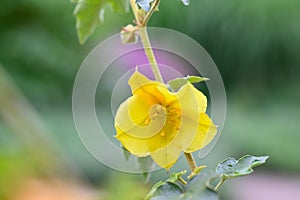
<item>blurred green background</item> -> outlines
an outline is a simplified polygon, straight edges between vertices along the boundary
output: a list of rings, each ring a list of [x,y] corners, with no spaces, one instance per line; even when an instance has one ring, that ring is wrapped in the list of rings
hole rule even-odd
[[[299,12],[300,2],[296,0],[254,0],[250,1],[232,0],[225,1],[217,0],[192,0],[190,7],[184,7],[180,1],[162,0],[159,12],[154,14],[149,25],[168,28],[182,32],[196,40],[207,50],[219,68],[227,91],[228,109],[225,127],[216,147],[201,163],[207,163],[210,168],[227,156],[239,157],[245,154],[267,155],[271,157],[267,164],[258,170],[266,173],[296,175],[300,175],[300,129],[299,125],[300,113],[300,92],[299,88],[300,62],[300,39]],[[164,171],[156,172],[150,184],[143,186],[143,177],[139,175],[127,175],[115,172],[95,160],[85,149],[77,136],[72,117],[71,104],[72,87],[78,68],[89,51],[101,41],[113,34],[118,33],[122,27],[132,22],[132,14],[116,14],[109,11],[105,12],[105,21],[84,46],[79,45],[75,29],[75,20],[72,14],[75,5],[68,1],[2,0],[0,10],[0,63],[16,86],[23,94],[37,112],[47,127],[46,140],[48,132],[57,148],[63,150],[66,158],[61,159],[73,168],[89,185],[88,193],[92,193],[96,190],[97,195],[103,195],[102,199],[125,199],[124,194],[130,199],[139,199],[159,176],[167,176]],[[8,118],[6,113],[21,106],[9,98],[3,98],[0,102],[0,148],[0,199],[18,199],[9,195],[18,191],[18,180],[24,177],[44,177],[48,167],[56,162],[58,166],[52,168],[67,167],[58,159],[39,161],[33,157],[34,152],[51,151],[38,145],[39,141],[32,138],[25,142],[27,136],[22,135],[22,128],[26,122],[18,119],[16,124],[9,124],[16,117]],[[126,191],[135,189],[141,187],[140,194],[135,193],[132,197]],[[6,87],[0,87],[0,97],[6,95]],[[114,181],[125,179],[117,189]],[[232,199],[228,191],[228,199]],[[16,105],[11,109],[9,105]],[[14,126],[19,127],[14,131]],[[28,151],[31,147],[34,151]]]

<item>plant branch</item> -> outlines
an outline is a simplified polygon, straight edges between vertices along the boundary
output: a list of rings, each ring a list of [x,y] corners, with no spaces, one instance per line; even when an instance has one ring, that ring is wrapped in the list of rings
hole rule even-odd
[[[198,168],[194,158],[192,154],[193,153],[184,153],[185,156],[191,170],[193,172]]]
[[[142,12],[138,7],[134,0],[130,0],[131,7],[134,14],[140,35],[141,41],[149,62],[150,66],[157,81],[164,83],[163,79],[161,74],[155,57],[152,49],[147,30],[146,25],[153,13],[157,8],[159,4],[160,0],[155,0],[155,1],[152,5],[150,10],[143,19],[140,19],[140,13]]]
[[[155,0],[151,6],[150,10],[142,20],[141,21],[140,16],[139,14],[140,10],[135,2],[135,0],[130,0],[130,3],[136,20],[137,26],[139,30],[141,41],[146,54],[150,65],[156,80],[160,82],[165,83],[164,82],[157,64],[157,62],[153,52],[147,31],[146,27],[148,22],[150,18],[154,12],[158,7],[160,2],[160,0]],[[190,153],[184,153],[192,173],[191,172],[191,177],[195,174],[199,167],[198,167],[192,154]]]
[[[143,26],[147,26],[147,24],[149,20],[152,15],[157,9],[159,5],[160,1],[161,0],[156,0],[152,5],[150,10],[146,15],[144,19],[142,24]]]
[[[135,0],[130,0],[130,4],[135,18],[137,25],[141,24],[140,23],[139,15],[138,12],[139,14],[139,9],[136,3],[135,4]]]
[[[146,27],[140,27],[139,30],[140,36],[143,46],[144,49],[146,54],[149,61],[150,66],[152,70],[156,80],[160,82],[164,83],[164,81],[161,74],[158,66],[157,63],[156,59],[153,52],[149,38]]]
[[[217,185],[216,185],[214,189],[215,191],[219,190],[219,189],[225,181],[227,179],[225,179],[221,177],[221,178]]]

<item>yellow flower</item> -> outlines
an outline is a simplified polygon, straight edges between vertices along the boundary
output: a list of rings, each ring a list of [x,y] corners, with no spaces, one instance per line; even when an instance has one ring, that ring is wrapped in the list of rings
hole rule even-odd
[[[190,153],[198,150],[206,146],[214,137],[218,129],[206,113],[207,100],[204,94],[196,89],[192,84],[188,83],[181,87],[178,92],[170,92],[164,84],[149,79],[137,71],[129,78],[129,83],[133,95],[120,105],[115,117],[115,126],[117,134],[116,137],[127,150],[134,155],[141,157],[150,155],[157,164],[162,167],[168,169],[174,165],[182,152]]]

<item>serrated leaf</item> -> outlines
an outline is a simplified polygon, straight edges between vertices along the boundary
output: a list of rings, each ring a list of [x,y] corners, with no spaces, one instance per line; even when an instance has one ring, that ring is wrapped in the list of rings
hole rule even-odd
[[[78,38],[80,43],[83,44],[94,32],[97,26],[99,26],[100,22],[104,20],[105,5],[110,4],[113,9],[113,11],[118,11],[125,10],[126,4],[126,0],[73,0],[71,1],[76,3],[76,6],[74,10],[74,14],[76,19],[76,26]]]
[[[145,198],[145,200],[172,200],[179,199],[179,197],[182,193],[182,188],[181,190],[180,186],[175,183],[161,181],[156,184],[155,184],[151,190],[147,195]]]
[[[207,188],[206,183],[209,180],[217,174],[211,172],[201,173],[202,174],[196,176],[192,179],[188,185],[186,185],[184,189],[179,185],[175,183],[177,182],[169,182],[177,179],[185,172],[180,172],[178,173],[173,173],[168,180],[164,182],[162,181],[161,181],[154,185],[150,192],[148,194],[145,200],[192,200],[196,199],[207,200],[219,200],[217,193]]]
[[[112,9],[113,12],[124,13],[129,11],[129,1],[127,0],[107,0],[107,1],[110,5]]]
[[[190,0],[181,0],[182,2],[185,6],[189,6],[190,4]]]
[[[102,13],[104,12],[104,8],[106,1],[104,0],[79,0],[75,8],[74,13],[76,20],[76,25],[77,33],[79,41],[81,44],[85,43],[85,42],[90,35],[92,35],[96,27],[99,25],[100,21],[100,15],[101,11]]]
[[[191,179],[188,184],[180,185],[176,183],[185,172],[185,171],[170,174],[170,178],[165,181],[161,181],[154,185],[150,192],[148,194],[145,200],[194,200],[198,199],[203,200],[219,200],[219,197],[217,193],[218,189],[222,183],[229,177],[236,177],[249,174],[253,171],[251,168],[265,163],[269,156],[256,157],[247,155],[237,160],[233,158],[229,158],[219,164],[216,171],[202,172]],[[212,185],[212,182],[221,178],[220,182],[221,184],[216,186]]]
[[[184,196],[180,199],[185,200],[191,200],[195,199],[208,200],[219,200],[219,198],[216,192],[210,189],[206,186],[206,183],[211,179],[216,176],[216,173],[215,173],[211,171],[207,171],[209,172],[205,172],[201,173],[193,178],[189,183],[186,188],[186,190]]]
[[[254,157],[256,156],[245,155],[247,156],[244,156],[238,160],[237,160],[233,158],[228,158],[219,164],[216,169],[216,172],[221,175],[224,179],[228,179],[241,176],[247,175],[252,173],[253,169],[252,168],[260,165],[265,163],[268,158],[268,156]]]
[[[153,0],[136,0],[136,4],[141,7],[141,8],[147,12],[149,12],[151,7],[151,2],[155,1]]]
[[[209,80],[210,79],[198,76],[186,76],[188,77],[178,78],[171,80],[167,83],[172,90],[177,90],[187,83],[188,82],[192,83],[196,83]]]

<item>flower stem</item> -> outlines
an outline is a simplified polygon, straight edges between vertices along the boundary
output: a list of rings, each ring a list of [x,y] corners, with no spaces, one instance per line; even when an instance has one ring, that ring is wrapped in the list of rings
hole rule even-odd
[[[191,170],[193,172],[197,169],[197,165],[193,156],[192,153],[184,153],[185,156]]]
[[[141,41],[149,62],[150,66],[157,81],[164,83],[164,81],[161,74],[155,57],[151,45],[146,27],[148,22],[150,18],[154,12],[158,7],[160,2],[160,0],[155,0],[152,5],[150,10],[141,20],[139,13],[140,11],[137,5],[134,0],[130,0],[131,7],[134,14],[136,23],[140,34]],[[191,175],[195,173],[199,167],[198,167],[192,154],[190,153],[184,153],[192,173]]]
[[[154,12],[158,7],[160,2],[160,0],[157,0],[154,2],[153,3],[150,10],[146,15],[144,19],[142,24],[144,25],[142,26],[147,26],[147,24],[150,18]]]
[[[149,38],[146,27],[140,27],[139,30],[140,36],[143,46],[144,49],[146,54],[149,61],[150,66],[152,70],[156,80],[163,83],[164,82],[162,76],[158,67],[157,62],[154,55],[149,39]]]
[[[181,177],[178,178],[178,179],[183,185],[187,185],[187,182]]]
[[[220,180],[214,189],[215,191],[219,190],[219,189],[223,183],[224,183],[226,179],[222,178]]]
[[[140,19],[139,13],[139,9],[135,2],[135,0],[130,0],[130,2],[135,18],[139,31],[142,44],[148,59],[149,63],[154,75],[156,80],[163,83],[164,82],[156,61],[151,45],[147,31],[146,25],[153,13],[157,8],[159,4],[160,0],[155,0],[152,5],[150,10],[143,19]]]
[[[138,16],[139,10],[139,9],[136,3],[135,4],[135,0],[130,0],[130,2],[131,8],[135,17],[136,22],[139,26],[140,22],[139,15]]]

